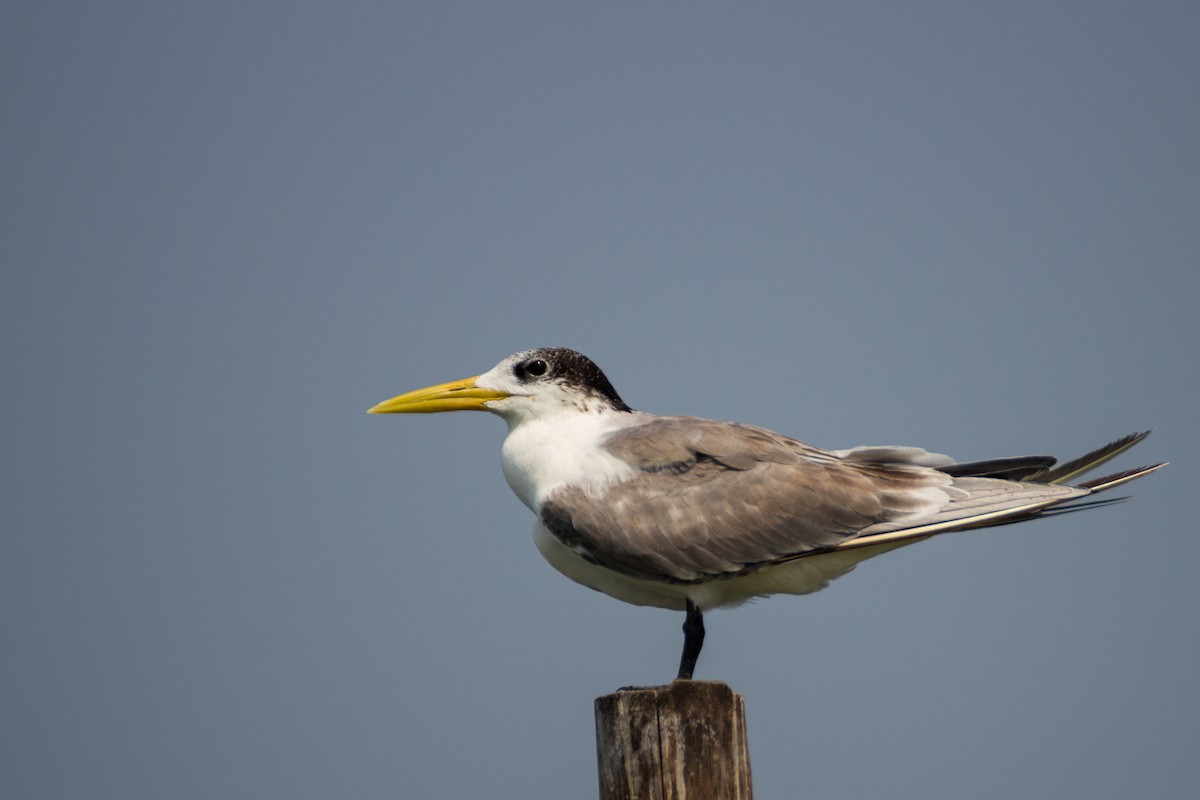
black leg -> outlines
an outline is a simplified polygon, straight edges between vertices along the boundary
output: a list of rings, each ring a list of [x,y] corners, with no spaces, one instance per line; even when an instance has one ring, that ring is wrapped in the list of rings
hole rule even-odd
[[[682,628],[685,638],[677,680],[691,680],[695,665],[702,647],[705,634],[702,613],[698,606],[689,598],[686,602],[686,617]]]

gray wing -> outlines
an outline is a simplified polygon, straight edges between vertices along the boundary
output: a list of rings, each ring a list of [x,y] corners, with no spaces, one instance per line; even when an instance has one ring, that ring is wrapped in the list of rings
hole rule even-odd
[[[598,564],[635,576],[683,582],[739,573],[766,563],[839,544],[880,525],[897,525],[934,516],[964,491],[954,489],[952,477],[928,467],[851,460],[756,427],[687,417],[638,417],[636,423],[611,435],[605,446],[614,455],[639,469],[637,476],[599,492],[568,486],[551,492],[540,509],[541,522],[566,545]]]
[[[691,582],[748,573],[762,567],[847,548],[889,546],[938,533],[1010,523],[1047,513],[1067,512],[1104,504],[1070,501],[1126,483],[1163,467],[1165,461],[1069,486],[1062,484],[1091,470],[1143,440],[1148,432],[1127,436],[1055,468],[1050,456],[1028,456],[955,464],[952,459],[915,448],[871,447],[831,453],[756,427],[685,417],[658,417],[636,414],[628,427],[609,436],[608,451],[640,471],[635,477],[600,492],[568,487],[553,491],[541,508],[541,521],[555,536],[589,560],[628,575],[677,582]]]

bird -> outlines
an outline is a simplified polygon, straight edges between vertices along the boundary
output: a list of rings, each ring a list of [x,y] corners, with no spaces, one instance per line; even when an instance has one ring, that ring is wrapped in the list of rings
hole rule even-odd
[[[1093,500],[1094,495],[1159,470],[1165,461],[1070,484],[1145,439],[1149,431],[1131,434],[1060,465],[1053,456],[1004,457],[963,463],[916,446],[866,446],[828,451],[757,426],[688,416],[660,416],[631,409],[593,360],[571,349],[556,347],[525,350],[508,356],[483,374],[402,394],[368,409],[373,414],[482,410],[500,416],[509,427],[501,449],[503,473],[514,494],[535,514],[534,542],[544,559],[571,580],[627,603],[685,611],[684,643],[676,680],[691,680],[704,640],[704,612],[776,594],[802,595],[818,591],[868,558],[939,534],[1015,523],[1108,504],[1125,498]]]

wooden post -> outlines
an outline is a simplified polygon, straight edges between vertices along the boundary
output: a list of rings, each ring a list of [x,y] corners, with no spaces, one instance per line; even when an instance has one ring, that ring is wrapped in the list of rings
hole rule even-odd
[[[633,688],[597,698],[595,705],[601,800],[751,800],[752,793],[744,711],[744,698],[722,682],[678,680],[667,686]]]

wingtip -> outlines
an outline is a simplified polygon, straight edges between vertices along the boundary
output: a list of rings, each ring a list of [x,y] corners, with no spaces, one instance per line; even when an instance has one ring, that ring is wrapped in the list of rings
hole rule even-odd
[[[1103,491],[1129,482],[1149,474],[1167,466],[1170,462],[1163,462],[1134,468],[1076,484],[1076,488],[1086,489],[1093,493]]]
[[[1148,429],[1143,431],[1128,434],[1084,455],[1066,462],[1028,479],[1048,483],[1067,484],[1104,464],[1135,446],[1149,436],[1153,429]]]

